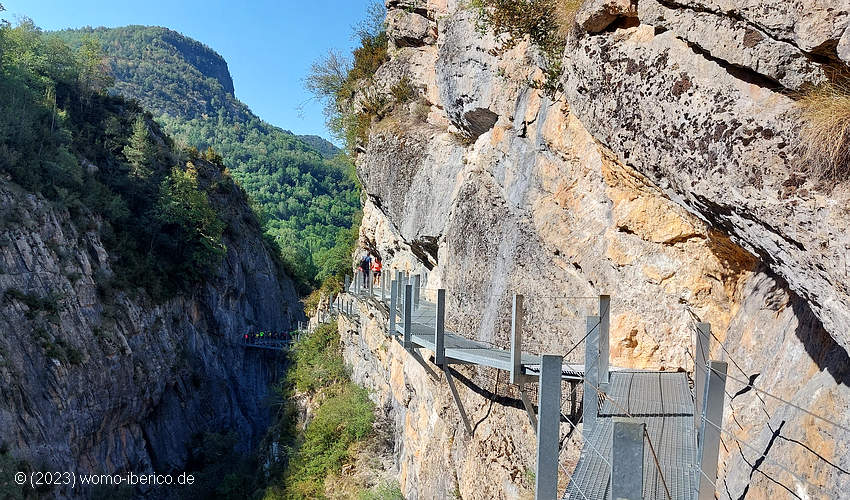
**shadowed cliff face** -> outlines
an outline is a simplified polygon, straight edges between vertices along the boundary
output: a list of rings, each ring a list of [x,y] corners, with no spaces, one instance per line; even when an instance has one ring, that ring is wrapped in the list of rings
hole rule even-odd
[[[794,169],[795,109],[785,90],[823,78],[823,64],[841,64],[838,53],[821,50],[843,34],[848,18],[846,5],[824,10],[803,2],[734,6],[721,2],[640,2],[607,30],[575,34],[565,55],[565,93],[551,100],[529,83],[543,81],[535,51],[522,43],[508,51],[474,29],[474,17],[459,2],[421,1],[390,5],[391,60],[378,71],[377,80],[387,89],[406,74],[430,106],[425,114],[420,103],[403,106],[373,125],[368,146],[357,162],[367,199],[360,239],[385,256],[384,269],[430,270],[427,288],[446,287],[450,327],[497,345],[508,341],[510,295],[524,293],[527,310],[525,346],[535,352],[567,353],[584,335],[584,315],[597,313],[591,297],[604,292],[612,296],[611,357],[615,366],[692,370],[694,320],[712,324],[712,358],[730,362],[729,375],[848,425],[847,291],[842,278],[848,218],[841,199],[808,186],[798,192],[782,188]],[[525,460],[527,432],[511,409],[487,412],[494,374],[470,369],[462,375],[479,388],[461,391],[471,418],[497,426],[506,446],[493,451],[480,435],[466,440],[455,411],[438,405],[445,386],[432,386],[418,366],[370,333],[381,312],[366,310],[369,323],[346,327],[355,375],[372,386],[397,423],[402,488],[412,499],[450,493],[456,486],[464,498],[516,498],[527,486],[514,467]],[[725,403],[725,429],[717,491],[719,498],[840,497],[850,483],[850,457],[843,451],[850,437],[730,378]],[[437,461],[430,439],[462,442]],[[738,54],[732,62],[705,55],[711,51]],[[747,28],[761,35],[771,50],[762,50]],[[576,444],[561,456],[569,470]],[[708,26],[714,26],[715,39],[704,36]]]
[[[72,220],[65,211],[5,181],[0,182],[0,211],[4,215],[0,235],[0,290],[16,289],[30,297],[22,299],[5,294],[0,305],[0,440],[16,458],[28,461],[35,469],[106,473],[180,470],[188,456],[186,446],[195,434],[211,431],[236,433],[241,451],[248,452],[259,442],[267,427],[269,384],[280,375],[281,360],[272,355],[247,351],[238,345],[240,335],[249,329],[287,331],[302,315],[291,281],[281,274],[262,240],[261,231],[245,199],[238,192],[212,194],[211,201],[228,225],[223,239],[228,251],[217,271],[202,286],[157,305],[145,296],[107,289],[111,258],[94,230],[98,220]],[[212,183],[221,175],[215,167],[205,169]],[[81,490],[61,494],[84,494]]]

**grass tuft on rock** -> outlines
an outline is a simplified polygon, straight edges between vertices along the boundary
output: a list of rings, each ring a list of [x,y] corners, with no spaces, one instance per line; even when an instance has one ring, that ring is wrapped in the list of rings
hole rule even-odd
[[[810,89],[798,100],[802,121],[799,146],[802,162],[815,180],[823,184],[834,185],[847,181],[850,173],[850,82],[845,80],[841,82],[829,82]]]

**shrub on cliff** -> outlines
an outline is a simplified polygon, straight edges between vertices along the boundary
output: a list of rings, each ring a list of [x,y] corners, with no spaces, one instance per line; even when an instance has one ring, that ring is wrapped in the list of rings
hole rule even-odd
[[[349,457],[351,446],[366,437],[372,429],[374,417],[374,409],[365,389],[348,382],[332,389],[328,397],[318,407],[312,420],[308,423],[303,436],[303,441],[286,475],[290,498],[320,498],[324,496],[324,479],[328,474],[338,471]]]
[[[221,260],[227,250],[221,241],[225,225],[217,215],[210,203],[206,192],[200,188],[198,181],[198,172],[193,163],[189,162],[185,169],[173,168],[171,174],[163,180],[157,207],[158,217],[163,224],[163,231],[176,239],[175,251],[180,252],[179,261],[183,263],[180,270],[193,280],[198,280]]]
[[[314,392],[347,380],[347,376],[341,354],[339,334],[336,329],[336,323],[318,326],[315,331],[297,344],[292,353],[292,366],[287,375],[287,383],[299,392]]]
[[[339,138],[344,141],[350,154],[356,152],[368,140],[368,132],[372,119],[381,115],[389,104],[387,97],[377,91],[374,85],[373,78],[380,66],[388,60],[388,39],[384,24],[385,10],[382,2],[376,2],[371,5],[367,19],[358,26],[355,34],[360,42],[360,46],[354,50],[351,57],[332,51],[325,57],[313,63],[305,81],[305,86],[316,98],[325,103],[325,112],[329,129]]]
[[[576,12],[582,4],[582,0],[471,0],[469,6],[478,13],[478,27],[481,32],[491,31],[496,35],[505,34],[503,49],[509,49],[527,37],[533,45],[539,48],[544,59],[545,82],[541,86],[548,95],[553,96],[563,89],[560,80],[563,72],[562,59],[565,48],[567,35],[572,28]]]
[[[803,95],[798,102],[801,111],[802,121],[800,132],[800,149],[802,162],[818,181],[834,184],[848,180],[850,176],[850,84],[846,80],[842,82],[829,82],[813,88]]]

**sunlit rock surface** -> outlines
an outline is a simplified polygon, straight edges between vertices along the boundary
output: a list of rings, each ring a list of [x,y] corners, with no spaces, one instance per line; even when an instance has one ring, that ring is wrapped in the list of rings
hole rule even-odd
[[[511,294],[526,295],[525,347],[532,352],[567,353],[584,335],[584,315],[596,313],[595,295],[612,295],[611,364],[630,367],[692,371],[694,322],[698,320],[712,324],[711,358],[729,362],[729,374],[847,426],[850,421],[850,360],[847,355],[850,306],[846,275],[848,239],[846,201],[799,176],[794,147],[799,118],[788,90],[822,79],[826,65],[839,64],[848,17],[847,2],[653,2],[637,2],[638,24],[630,11],[599,32],[576,31],[565,52],[564,92],[551,99],[535,88],[543,77],[535,51],[522,43],[508,51],[499,50],[498,41],[475,31],[474,17],[457,2],[416,2],[418,11],[438,26],[435,44],[394,49],[383,84],[391,85],[408,62],[424,103],[400,107],[389,117],[373,124],[369,145],[357,164],[367,197],[360,242],[384,256],[384,268],[428,273],[426,296],[439,286],[448,289],[448,328],[497,345],[507,345]],[[460,393],[473,422],[482,421],[472,437],[466,436],[444,379],[434,382],[410,356],[381,336],[382,311],[362,304],[363,324],[341,326],[355,377],[377,391],[375,396],[395,418],[402,491],[412,499],[461,493],[463,498],[522,498],[530,489],[522,470],[536,445],[522,410],[490,400],[489,392],[516,397],[492,371],[466,368]],[[729,379],[717,496],[723,498],[839,498],[850,486],[849,436],[838,429]],[[569,471],[581,446],[571,437],[561,456]],[[567,358],[581,361],[582,345]]]

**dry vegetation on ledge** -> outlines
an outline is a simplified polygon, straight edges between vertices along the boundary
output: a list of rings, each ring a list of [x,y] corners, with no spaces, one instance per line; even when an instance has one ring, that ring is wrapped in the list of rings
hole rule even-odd
[[[800,149],[802,162],[814,178],[822,184],[833,186],[845,182],[850,174],[850,83],[846,80],[838,82],[826,83],[812,89],[801,97],[798,103],[801,111],[802,123],[800,131]]]

